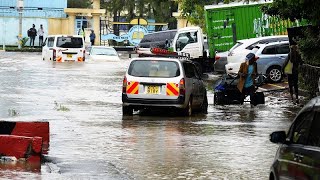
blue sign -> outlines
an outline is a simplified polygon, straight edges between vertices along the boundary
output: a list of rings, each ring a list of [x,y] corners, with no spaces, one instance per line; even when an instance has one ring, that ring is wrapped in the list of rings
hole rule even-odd
[[[109,34],[101,35],[101,40],[114,40],[118,42],[122,42],[126,40],[128,40],[131,44],[136,45],[141,41],[145,34],[148,34],[148,30],[143,26],[139,25],[136,25],[131,28],[130,29],[128,33],[120,36],[118,36],[114,34]]]

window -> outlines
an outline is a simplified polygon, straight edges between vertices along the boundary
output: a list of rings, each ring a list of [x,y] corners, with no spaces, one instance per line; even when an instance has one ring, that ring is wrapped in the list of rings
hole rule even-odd
[[[141,60],[137,61],[133,61],[130,65],[128,72],[129,75],[137,77],[167,77],[167,78],[180,76],[180,73],[179,66],[177,62],[167,61],[147,60]]]
[[[320,126],[320,112],[316,112],[314,116],[314,121],[313,119],[312,125],[310,129],[310,131],[307,145],[320,147],[320,130],[319,132]]]
[[[54,37],[50,37],[48,38],[48,42],[47,46],[49,47],[53,47],[54,45]]]
[[[178,39],[177,37],[177,41],[176,48],[179,50],[177,51],[181,51],[187,44],[195,43],[198,42],[197,35],[197,31],[193,32],[188,32],[179,34]]]
[[[185,63],[183,64],[185,71],[186,77],[189,78],[194,78],[196,76],[195,73],[194,65],[190,63]]]
[[[298,116],[294,124],[292,134],[292,142],[296,144],[301,144],[306,145],[308,140],[309,132],[314,115],[314,112],[312,112],[308,111],[303,113]]]
[[[83,47],[83,43],[82,38],[78,37],[58,37],[57,40],[57,47],[68,48],[81,48]]]
[[[262,52],[262,54],[276,54],[276,49],[274,45],[272,46],[266,46]]]
[[[281,44],[283,45],[279,45],[277,48],[277,54],[288,54],[290,50],[289,45],[290,44]]]

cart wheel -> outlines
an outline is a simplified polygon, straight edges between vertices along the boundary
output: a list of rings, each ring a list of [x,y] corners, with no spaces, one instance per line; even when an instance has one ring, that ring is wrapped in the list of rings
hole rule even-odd
[[[263,92],[256,92],[256,98],[255,96],[256,104],[265,104],[265,97]]]

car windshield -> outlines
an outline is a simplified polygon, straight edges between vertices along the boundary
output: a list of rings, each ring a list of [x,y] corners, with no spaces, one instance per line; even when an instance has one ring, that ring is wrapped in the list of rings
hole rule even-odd
[[[180,75],[180,71],[179,66],[177,62],[169,61],[149,60],[136,60],[131,63],[128,72],[129,75],[139,77],[161,77],[165,78],[176,77]]]
[[[91,55],[102,55],[113,56],[117,56],[117,52],[113,49],[105,48],[92,48],[91,51]]]
[[[58,37],[57,40],[57,47],[68,48],[82,48],[83,46],[83,41],[81,37]]]

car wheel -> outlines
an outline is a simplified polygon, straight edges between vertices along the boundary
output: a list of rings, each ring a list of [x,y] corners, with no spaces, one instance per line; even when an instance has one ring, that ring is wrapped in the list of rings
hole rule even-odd
[[[201,112],[204,114],[208,114],[208,102],[207,95],[205,94],[202,105],[201,106]]]
[[[191,116],[193,112],[192,105],[192,101],[191,96],[187,106],[183,109],[183,112],[182,112],[184,116]]]
[[[283,76],[281,70],[282,69],[278,66],[273,66],[269,68],[267,72],[269,81],[273,83],[276,83],[281,81]]]
[[[128,106],[122,106],[122,112],[124,116],[129,116],[133,114],[133,108],[132,108]]]

